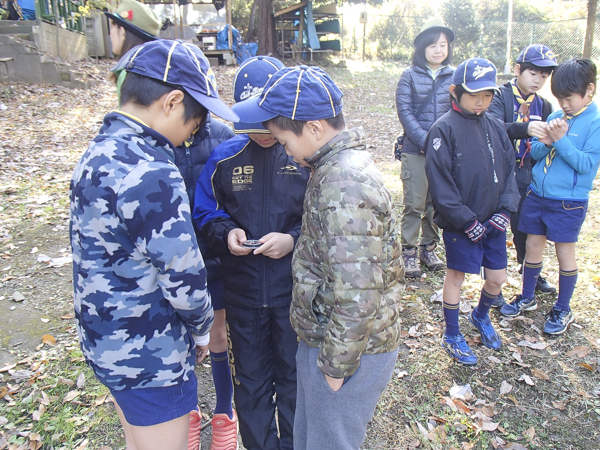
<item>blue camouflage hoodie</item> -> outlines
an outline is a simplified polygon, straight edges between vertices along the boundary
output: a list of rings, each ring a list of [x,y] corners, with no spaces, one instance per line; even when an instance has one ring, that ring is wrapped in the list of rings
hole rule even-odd
[[[175,164],[173,146],[165,137],[136,120],[118,112],[107,114],[99,134],[91,143],[76,167],[70,186],[70,234],[73,256],[74,303],[80,343],[86,359],[102,383],[115,390],[176,385],[188,379],[194,368],[195,350],[194,336],[206,336],[214,318],[206,285],[206,271],[195,237],[185,185]]]

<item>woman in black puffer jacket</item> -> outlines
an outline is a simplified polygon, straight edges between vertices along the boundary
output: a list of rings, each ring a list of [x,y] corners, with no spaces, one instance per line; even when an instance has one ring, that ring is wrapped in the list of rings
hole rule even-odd
[[[401,238],[406,277],[421,277],[419,260],[430,270],[442,270],[445,266],[435,252],[439,237],[437,226],[433,222],[433,206],[428,191],[428,184],[425,172],[424,144],[427,133],[435,121],[451,108],[449,91],[454,71],[452,65],[452,49],[451,44],[454,39],[454,31],[444,26],[441,19],[434,18],[426,22],[414,41],[415,49],[411,66],[402,73],[396,92],[396,105],[399,118],[403,128],[403,133],[401,178],[403,183],[403,202],[404,206],[401,224]],[[418,254],[416,247],[420,235]]]

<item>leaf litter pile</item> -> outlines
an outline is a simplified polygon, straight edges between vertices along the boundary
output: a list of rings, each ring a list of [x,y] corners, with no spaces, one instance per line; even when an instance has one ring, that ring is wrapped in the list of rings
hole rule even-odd
[[[15,83],[11,94],[5,88],[0,96],[0,282],[0,310],[4,319],[0,325],[0,449],[124,449],[124,441],[108,392],[95,378],[82,359],[73,322],[68,221],[68,185],[74,165],[100,127],[103,116],[117,105],[113,86],[104,81],[86,92],[50,86]],[[539,309],[509,320],[492,311],[492,320],[504,343],[498,352],[483,347],[477,332],[465,318],[477,301],[482,283],[479,277],[467,276],[461,297],[461,328],[479,360],[474,368],[452,362],[438,343],[444,327],[441,306],[442,273],[425,272],[421,278],[407,280],[402,307],[402,340],[396,369],[370,423],[363,449],[569,449],[598,446],[600,423],[600,221],[598,185],[596,181],[578,245],[579,278],[572,305],[577,320],[565,334],[554,338],[542,333],[545,315],[557,297],[550,295],[539,295]],[[350,62],[346,65],[326,68],[344,92],[344,109],[348,127],[362,126],[367,134],[369,147],[401,211],[400,164],[391,158],[392,145],[400,129],[395,108],[395,89],[402,69],[391,64]],[[208,363],[199,365],[199,401],[204,417],[209,419],[215,402]],[[519,292],[520,278],[510,241],[508,279],[503,291],[506,299]],[[215,67],[221,97],[231,104],[231,85],[235,68]],[[553,247],[548,246],[543,273],[556,285],[559,279]],[[90,76],[100,81],[110,62],[83,63]],[[202,433],[204,447],[210,446],[210,427]]]

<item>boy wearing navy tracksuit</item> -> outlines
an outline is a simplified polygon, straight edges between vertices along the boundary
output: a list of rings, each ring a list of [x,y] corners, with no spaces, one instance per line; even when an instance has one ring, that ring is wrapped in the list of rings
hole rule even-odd
[[[487,271],[478,306],[471,313],[470,320],[480,333],[483,345],[493,349],[499,349],[502,341],[490,322],[489,313],[491,305],[500,295],[502,285],[506,278],[507,255],[506,248],[506,231],[511,215],[516,211],[519,197],[514,175],[514,150],[502,123],[485,113],[496,90],[496,69],[490,61],[480,58],[472,58],[457,66],[450,91],[452,98],[452,109],[439,119],[431,128],[426,139],[426,170],[431,196],[435,208],[434,221],[442,229],[447,261],[447,271],[443,291],[443,310],[446,326],[441,345],[454,359],[464,364],[476,364],[477,358],[468,345],[459,328],[459,310],[460,290],[466,273],[480,273],[482,266]]]
[[[296,401],[296,354],[298,342],[289,318],[292,289],[291,261],[293,248],[300,234],[304,194],[310,171],[296,164],[286,151],[260,123],[240,123],[234,125],[235,133],[244,133],[221,144],[214,150],[198,180],[194,213],[194,218],[208,237],[209,245],[220,254],[224,279],[224,299],[230,343],[230,362],[234,384],[234,397],[243,444],[248,449],[292,449],[294,416]],[[284,66],[274,58],[260,56],[251,59],[239,68],[234,82],[235,100],[239,101],[261,92],[269,77]],[[247,240],[259,240],[261,245],[255,249],[244,246]]]
[[[600,112],[593,100],[597,73],[595,64],[588,59],[576,58],[560,64],[554,72],[551,84],[552,91],[563,109],[548,116],[548,137],[533,140],[531,151],[532,156],[537,162],[534,167],[532,181],[523,205],[519,228],[522,232],[527,233],[527,245],[524,265],[522,294],[518,295],[512,302],[503,306],[500,311],[504,316],[515,317],[523,311],[536,310],[535,285],[542,267],[543,254],[547,240],[554,241],[559,265],[559,290],[557,302],[547,315],[544,331],[549,334],[560,334],[565,332],[574,319],[570,306],[570,301],[577,281],[578,271],[575,253],[577,239],[587,211],[589,194],[600,163]]]
[[[531,157],[531,142],[534,137],[543,138],[547,136],[547,125],[546,120],[553,110],[552,104],[538,93],[557,65],[556,58],[550,48],[542,44],[532,44],[522,50],[517,59],[514,69],[515,78],[499,88],[490,105],[489,113],[503,121],[507,132],[515,147],[516,155],[515,170],[517,185],[521,199],[516,213],[511,216],[511,230],[513,234],[513,241],[517,256],[517,262],[522,266],[525,255],[527,235],[518,230],[518,225],[523,201],[532,178],[532,169],[536,161]],[[537,281],[536,290],[546,294],[556,293],[556,288],[540,275]],[[502,307],[505,303],[504,298],[499,296],[499,302],[495,303],[493,307]]]

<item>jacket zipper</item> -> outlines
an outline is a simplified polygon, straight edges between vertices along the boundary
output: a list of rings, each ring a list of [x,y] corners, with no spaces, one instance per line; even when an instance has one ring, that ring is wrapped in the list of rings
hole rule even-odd
[[[269,188],[271,184],[271,176],[270,178],[271,165],[269,158],[271,152],[261,147],[260,149],[263,155],[263,176],[261,181],[262,185],[261,218],[261,232],[263,236],[268,232],[267,230],[268,220],[266,211],[268,208],[267,201]],[[260,259],[260,279],[262,280],[261,293],[263,308],[269,307],[268,282],[268,272],[267,268],[269,264],[268,257],[263,255]]]

